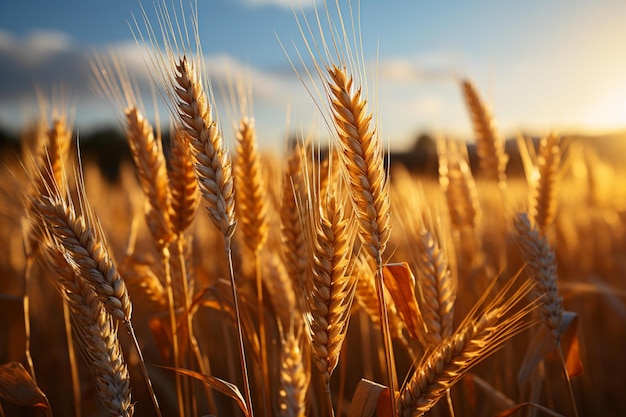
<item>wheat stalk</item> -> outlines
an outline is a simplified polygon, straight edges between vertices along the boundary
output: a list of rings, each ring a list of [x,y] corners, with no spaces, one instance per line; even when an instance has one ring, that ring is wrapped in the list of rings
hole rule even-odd
[[[31,180],[29,185],[30,189],[25,204],[27,216],[33,217],[33,209],[30,198],[40,195],[46,195],[50,189],[58,188],[65,190],[65,177],[63,171],[63,166],[68,157],[71,141],[72,131],[67,115],[63,113],[53,120],[51,126],[45,132],[46,118],[44,114],[36,124],[34,131],[37,148],[32,163],[28,165],[28,173]],[[23,242],[27,260],[24,272],[23,294],[22,301],[24,317],[25,345],[25,352],[26,360],[32,379],[36,381],[35,370],[31,353],[30,304],[30,298],[29,289],[33,263],[39,247],[37,237],[42,232],[36,228],[42,226],[37,222],[23,222],[28,225],[23,228]]]
[[[187,134],[189,150],[195,161],[195,172],[203,197],[208,204],[209,217],[223,235],[229,266],[232,296],[237,326],[239,353],[244,384],[244,392],[248,413],[252,417],[253,413],[250,385],[244,349],[243,327],[241,321],[239,304],[232,260],[231,240],[237,224],[235,213],[235,194],[231,160],[216,122],[213,120],[206,96],[193,66],[184,55],[175,63],[174,88],[178,100],[176,104],[181,125]]]
[[[333,65],[327,68],[330,79],[328,84],[334,124],[338,137],[338,141],[342,163],[342,171],[345,177],[360,232],[359,236],[363,249],[376,261],[376,289],[380,307],[379,314],[383,337],[390,392],[395,393],[396,384],[395,363],[386,302],[382,266],[383,262],[382,257],[390,235],[390,216],[389,185],[384,167],[382,143],[371,125],[372,116],[367,110],[367,101],[362,97],[360,88],[353,87],[353,79],[347,72],[346,68]],[[395,412],[395,402],[391,401],[392,412]]]
[[[260,251],[266,242],[268,233],[266,192],[262,174],[258,149],[254,119],[243,117],[236,128],[237,148],[237,157],[234,170],[234,175],[236,190],[237,216],[244,239],[245,244],[253,253],[256,276],[257,304],[259,323],[259,333],[261,345],[261,361],[267,405],[271,402],[269,391],[269,373],[267,353],[267,334],[265,319],[265,313],[263,301],[263,286]]]

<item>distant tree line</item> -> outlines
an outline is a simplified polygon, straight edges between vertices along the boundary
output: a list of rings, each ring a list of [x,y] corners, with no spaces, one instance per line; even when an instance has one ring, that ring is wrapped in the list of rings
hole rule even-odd
[[[80,137],[81,156],[83,163],[96,163],[100,168],[103,174],[110,182],[118,182],[121,164],[132,160],[123,132],[113,127],[98,130],[85,134],[81,132]],[[412,173],[435,178],[438,174],[438,163],[436,142],[431,135],[423,133],[418,135],[409,149],[399,152],[391,152],[388,159],[391,164],[402,164]],[[624,153],[610,151],[616,146],[626,146],[626,140],[622,137],[611,137],[603,141],[587,138],[586,142],[590,144],[594,150],[610,161],[616,156]],[[0,160],[7,155],[14,156],[20,156],[20,135],[0,127]],[[509,158],[507,169],[507,175],[511,177],[523,175],[523,168],[515,139],[508,139],[505,148]],[[476,170],[478,166],[478,160],[474,144],[470,143],[468,149],[471,169]],[[162,136],[166,156],[169,149],[169,132],[165,131]],[[572,137],[569,142],[582,139]]]

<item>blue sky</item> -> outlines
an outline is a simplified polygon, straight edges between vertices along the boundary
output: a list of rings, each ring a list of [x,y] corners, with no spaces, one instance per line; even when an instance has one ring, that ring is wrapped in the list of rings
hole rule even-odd
[[[377,94],[370,88],[371,109],[376,109],[382,133],[393,147],[405,147],[422,131],[471,139],[471,127],[458,86],[458,75],[473,80],[492,109],[499,127],[507,136],[520,130],[541,135],[549,130],[599,132],[626,129],[626,2],[617,0],[581,1],[457,1],[361,0],[361,21],[365,61],[372,67],[370,82],[377,80]],[[107,101],[92,92],[89,62],[94,53],[105,53],[114,48],[139,73],[143,63],[131,32],[132,16],[142,13],[138,0],[81,1],[71,0],[60,1],[27,0],[19,2],[0,1],[0,123],[17,127],[36,115],[35,84],[46,91],[61,84],[68,92],[79,128],[87,130],[116,120],[118,114]],[[290,57],[297,58],[292,41],[303,49],[291,5],[299,3],[286,0],[198,0],[202,48],[220,106],[220,92],[228,77],[237,72],[249,73],[254,87],[254,112],[263,146],[281,146],[286,132],[321,123],[312,101],[294,73],[276,37],[286,45]],[[308,16],[312,16],[312,0],[301,2]],[[143,2],[148,15],[153,15],[153,3]],[[230,127],[230,120],[222,120],[223,126]],[[222,111],[220,116],[228,119],[228,112]]]

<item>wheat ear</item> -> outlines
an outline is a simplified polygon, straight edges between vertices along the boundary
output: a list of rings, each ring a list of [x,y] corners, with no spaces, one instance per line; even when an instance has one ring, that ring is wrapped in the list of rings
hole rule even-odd
[[[49,189],[58,188],[65,190],[65,177],[63,173],[63,165],[67,159],[71,142],[72,131],[66,114],[61,114],[58,118],[54,119],[49,129],[45,131],[45,116],[36,124],[34,130],[37,148],[32,163],[27,165],[30,168],[28,172],[31,180],[29,194],[30,198],[40,195],[47,195]],[[25,351],[26,361],[32,378],[36,383],[36,376],[30,348],[31,335],[30,322],[30,296],[29,287],[31,279],[32,267],[39,247],[38,236],[41,232],[36,229],[42,226],[36,222],[30,222],[23,230],[23,236],[24,250],[27,258],[24,273],[22,305],[23,303],[25,339]],[[31,217],[34,215],[31,201],[28,197],[25,202],[26,214]],[[75,390],[77,382],[74,382]],[[72,363],[74,369],[76,364]]]
[[[555,251],[550,245],[546,236],[540,232],[536,224],[531,223],[527,213],[519,213],[513,222],[518,235],[518,243],[523,257],[526,262],[528,273],[535,283],[536,292],[542,301],[539,311],[544,324],[554,334],[566,381],[570,400],[574,416],[578,417],[578,411],[572,386],[561,343],[561,323],[563,316],[562,298],[558,294],[558,283],[556,256]]]
[[[302,289],[307,281],[308,267],[307,259],[308,259],[306,240],[297,202],[303,198],[302,194],[305,190],[302,172],[302,154],[300,144],[290,151],[282,180],[282,192],[280,210],[280,224],[282,248],[285,267],[290,278],[299,300],[302,300]]]
[[[155,138],[152,128],[135,105],[125,110],[127,138],[135,164],[143,192],[147,198],[145,211],[145,215],[149,230],[160,250],[164,271],[169,308],[170,325],[172,336],[174,366],[179,368],[181,363],[177,330],[176,309],[170,265],[170,253],[168,245],[174,238],[172,227],[169,217],[171,210],[171,197],[166,164],[160,139]],[[175,377],[179,403],[179,411],[183,416],[182,400],[181,375],[176,373]]]
[[[236,227],[235,210],[235,197],[232,173],[232,164],[221,133],[213,117],[201,83],[193,66],[184,55],[175,65],[175,92],[178,98],[177,106],[180,119],[189,141],[190,151],[195,161],[196,174],[203,197],[208,204],[209,217],[225,237],[231,237]]]
[[[504,147],[504,142],[497,130],[492,116],[489,110],[480,97],[474,85],[469,80],[465,79],[462,82],[462,89],[465,100],[472,122],[476,138],[477,151],[479,158],[480,169],[485,177],[496,182],[502,187],[506,182],[506,167],[508,160]]]
[[[237,157],[234,168],[234,176],[236,191],[236,207],[240,228],[244,237],[246,245],[253,253],[256,275],[257,302],[259,325],[259,332],[261,347],[261,361],[266,399],[265,403],[269,405],[271,401],[269,390],[269,373],[267,351],[267,341],[263,295],[263,285],[260,252],[266,241],[268,233],[266,192],[258,148],[254,119],[243,116],[235,130],[237,141]]]
[[[169,308],[170,327],[172,331],[174,366],[180,368],[181,360],[179,349],[180,344],[177,331],[176,309],[170,263],[171,254],[168,245],[174,238],[173,227],[169,217],[171,212],[171,197],[170,186],[165,159],[160,138],[155,137],[152,127],[143,116],[136,106],[132,105],[125,111],[127,137],[142,189],[147,198],[145,210],[145,215],[149,230],[161,252],[161,259],[164,269],[167,296]],[[176,386],[179,402],[179,411],[183,416],[182,393],[182,375],[176,374]]]
[[[183,136],[187,134],[182,130],[176,127],[171,142],[171,149],[169,177],[171,194],[171,211],[169,217],[175,234],[179,235],[183,233],[192,223],[200,201],[200,195],[191,157],[186,146],[188,142]]]
[[[156,137],[150,124],[136,106],[130,106],[125,112],[127,141],[137,170],[141,187],[147,199],[145,211],[149,230],[160,248],[173,240],[172,226],[169,220],[171,199],[166,163],[160,139]]]
[[[82,215],[77,214],[72,203],[55,193],[51,195],[32,199],[33,206],[45,226],[65,249],[79,273],[93,286],[101,301],[113,318],[123,322],[129,322],[131,318],[132,307],[125,283],[119,274],[108,252],[108,247],[103,239],[102,233],[96,225],[92,214],[87,212]]]
[[[452,334],[457,284],[449,269],[447,259],[445,254],[432,234],[427,229],[422,229],[419,236],[417,263],[417,269],[420,278],[418,282],[422,303],[421,310],[427,331],[425,338],[431,345],[437,345]]]
[[[325,382],[328,382],[333,371],[338,362],[339,354],[347,326],[355,281],[348,272],[348,268],[350,248],[350,235],[348,219],[344,218],[343,211],[334,197],[329,197],[321,211],[319,220],[312,219],[315,232],[315,241],[312,256],[310,260],[312,276],[307,293],[308,299],[308,308],[310,315],[310,336],[312,340],[312,351],[315,363],[322,374]]]
[[[526,213],[520,213],[515,218],[514,223],[518,236],[518,243],[523,257],[526,262],[528,273],[536,283],[536,292],[543,300],[540,310],[544,324],[558,337],[558,330],[563,314],[562,300],[558,293],[556,256],[547,239],[531,221]]]
[[[503,346],[506,341],[531,326],[534,322],[528,317],[536,306],[533,302],[519,306],[532,288],[532,282],[526,279],[516,291],[511,290],[516,280],[512,279],[500,290],[494,300],[479,314],[477,306],[455,333],[447,338],[424,356],[417,365],[414,372],[402,388],[398,400],[399,415],[405,417],[415,417],[424,415],[445,395],[448,390],[466,374],[476,364]]]
[[[537,176],[531,185],[532,189],[530,197],[529,210],[529,215],[541,231],[545,233],[556,217],[557,205],[556,190],[561,158],[560,136],[553,132],[540,141],[537,165]]]
[[[41,258],[48,271],[55,280],[55,284],[69,308],[73,332],[79,344],[80,350],[93,376],[98,394],[103,404],[111,416],[133,416],[134,404],[131,399],[130,377],[117,336],[117,327],[89,283],[76,272],[66,259],[66,249],[48,235],[41,236],[44,248]]]
[[[462,145],[449,141],[445,142],[441,141],[438,146],[439,158],[439,182],[444,192],[452,224],[458,230],[463,230],[468,229],[474,231],[478,224],[481,214],[481,209],[478,197],[478,192],[474,178],[468,163],[458,147]]]
[[[281,332],[280,369],[280,387],[278,392],[279,400],[277,416],[282,417],[305,417],[307,409],[306,404],[306,399],[308,390],[310,383],[310,370],[307,364],[307,357],[306,352],[302,345],[303,341],[302,332],[296,329],[302,329],[298,324],[291,324],[286,331]]]
[[[236,128],[237,146],[237,157],[234,169],[237,201],[237,216],[241,230],[244,236],[246,245],[254,252],[258,252],[267,240],[268,230],[266,190],[260,160],[254,119],[243,117]]]

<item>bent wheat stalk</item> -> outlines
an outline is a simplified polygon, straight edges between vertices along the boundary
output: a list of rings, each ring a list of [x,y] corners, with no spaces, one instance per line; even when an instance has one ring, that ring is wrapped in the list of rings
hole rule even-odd
[[[539,231],[538,226],[530,221],[527,213],[521,213],[516,216],[514,223],[518,236],[518,243],[527,265],[528,272],[536,285],[536,293],[543,301],[539,311],[543,322],[551,331],[555,337],[556,342],[567,383],[568,391],[574,415],[578,417],[578,413],[570,377],[565,362],[561,341],[560,327],[563,316],[562,298],[559,296],[557,283],[558,279],[557,272],[556,254],[543,233]]]
[[[155,408],[157,415],[161,416],[159,405],[146,369],[144,359],[131,322],[132,306],[124,280],[120,276],[109,252],[100,224],[88,204],[84,188],[84,184],[81,177],[78,186],[81,211],[77,213],[72,202],[62,196],[58,189],[51,189],[48,195],[43,195],[31,198],[31,204],[42,225],[49,231],[52,237],[63,250],[70,263],[77,273],[86,280],[93,289],[104,308],[111,317],[125,325],[132,338],[140,358],[139,362]]]
[[[416,417],[424,415],[440,400],[453,385],[457,382],[476,364],[503,346],[506,341],[534,324],[529,315],[537,305],[536,301],[520,306],[524,298],[532,289],[533,285],[530,280],[525,280],[516,291],[512,290],[516,279],[511,279],[500,291],[492,302],[479,312],[481,301],[469,315],[456,332],[426,354],[417,365],[414,372],[402,388],[398,400],[399,415],[403,417]]]

